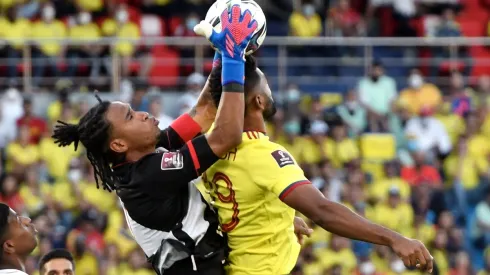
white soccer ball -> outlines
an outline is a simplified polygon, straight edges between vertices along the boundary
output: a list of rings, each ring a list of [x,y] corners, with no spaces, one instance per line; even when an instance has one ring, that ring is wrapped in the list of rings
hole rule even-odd
[[[211,24],[216,32],[221,32],[221,22],[220,18],[223,11],[229,7],[237,3],[241,5],[242,11],[246,9],[250,11],[253,19],[257,22],[258,26],[251,39],[246,51],[246,55],[250,55],[254,52],[261,46],[265,39],[267,31],[266,18],[264,13],[262,9],[255,1],[251,0],[217,0],[209,9],[205,17],[205,21]]]

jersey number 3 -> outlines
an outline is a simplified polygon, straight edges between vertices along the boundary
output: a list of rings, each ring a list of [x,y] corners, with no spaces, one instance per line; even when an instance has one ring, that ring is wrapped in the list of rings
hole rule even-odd
[[[204,176],[203,181],[209,184],[212,191],[219,200],[220,202],[225,203],[231,203],[233,212],[231,219],[229,222],[221,224],[222,232],[229,232],[233,230],[237,226],[239,222],[238,214],[239,214],[238,204],[235,198],[235,191],[233,190],[233,186],[232,182],[228,176],[220,172],[214,174],[213,178],[210,183]],[[217,188],[222,187],[217,184],[220,180],[227,186],[223,188],[226,188],[229,193],[228,195],[222,194]]]

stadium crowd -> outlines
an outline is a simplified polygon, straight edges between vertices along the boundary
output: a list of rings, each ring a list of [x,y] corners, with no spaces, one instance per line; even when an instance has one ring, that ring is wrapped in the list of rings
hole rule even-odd
[[[277,95],[279,111],[267,127],[270,138],[283,145],[301,165],[309,179],[331,200],[342,202],[361,215],[411,237],[421,239],[430,249],[435,259],[439,274],[490,274],[490,76],[481,76],[476,83],[467,83],[468,71],[451,71],[448,86],[433,85],[418,68],[411,70],[405,87],[395,81],[380,62],[374,62],[367,76],[359,79],[354,88],[345,93],[341,99],[305,93],[292,83],[285,92]],[[66,247],[75,257],[76,273],[84,275],[153,274],[146,262],[145,257],[132,239],[115,195],[98,189],[93,178],[93,172],[81,148],[75,153],[72,147],[59,149],[50,138],[55,120],[74,122],[89,109],[87,103],[73,100],[68,89],[58,91],[58,99],[50,104],[45,113],[39,116],[32,111],[37,96],[22,94],[14,87],[1,94],[0,109],[1,188],[0,199],[18,212],[30,216],[39,231],[39,246],[27,263],[27,274],[35,274],[39,257],[54,248]],[[130,19],[133,10],[157,14],[165,18],[178,13],[184,19],[168,26],[167,34],[180,36],[192,35],[189,30],[206,11],[211,1],[117,1],[89,0],[67,1],[26,1],[0,0],[5,16],[0,19],[0,38],[48,37],[55,33],[64,37],[95,39],[101,36],[139,37],[139,29]],[[327,233],[311,224],[315,230],[313,236],[307,240],[293,275],[356,274],[369,275],[418,274],[404,269],[403,263],[387,248],[349,240]],[[372,28],[370,19],[357,10],[367,8],[364,1],[351,1],[352,10],[348,1],[312,1],[313,7],[305,3],[298,8],[288,1],[268,0],[265,9],[270,22],[290,22],[289,34],[300,36],[317,36],[323,34],[346,36],[370,34],[374,29],[383,32],[383,26]],[[34,85],[41,85],[46,67],[52,66],[52,76],[68,78],[76,76],[79,59],[88,57],[91,62],[89,75],[95,81],[101,72],[111,73],[106,49],[102,47],[81,47],[65,49],[56,43],[43,43],[32,53],[36,58],[50,57],[34,66]],[[163,114],[159,99],[151,96],[145,87],[139,87],[128,99],[135,110],[147,111],[160,119],[162,128],[170,124],[173,114]],[[121,72],[124,76],[132,58],[138,58],[150,67],[149,50],[121,41],[116,47],[117,53],[126,58]],[[188,77],[187,91],[178,103],[181,113],[193,105],[205,79],[202,75],[193,74]],[[461,36],[448,11],[444,16],[448,24],[436,30],[438,36]],[[3,48],[0,55],[17,58],[21,56],[21,44],[12,43]],[[394,5],[394,14],[403,22],[414,16],[409,7]],[[413,31],[408,24],[399,24],[393,35],[410,36]],[[55,57],[69,59],[66,70],[59,70],[53,61]],[[7,73],[12,79],[19,74],[16,62],[7,64]],[[285,24],[270,23],[271,33],[278,32]],[[193,52],[183,48],[178,50],[182,56],[193,57]],[[193,70],[186,67],[180,72],[187,77]],[[142,68],[140,78],[146,79],[148,71]],[[384,1],[371,1],[372,6],[381,5]],[[54,25],[42,22],[59,19]],[[300,49],[293,54],[308,54]],[[447,1],[451,6],[458,1]],[[314,11],[329,10],[323,14]]]

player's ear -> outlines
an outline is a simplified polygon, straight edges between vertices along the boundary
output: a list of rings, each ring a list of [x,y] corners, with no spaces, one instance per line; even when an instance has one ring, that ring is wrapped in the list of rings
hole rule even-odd
[[[264,110],[266,107],[266,102],[267,102],[264,96],[260,94],[258,94],[254,96],[254,104],[255,108],[259,109],[260,110]]]
[[[113,151],[117,153],[125,153],[128,149],[127,143],[124,140],[120,139],[112,139],[114,140],[110,141],[109,148]]]
[[[2,247],[4,252],[8,254],[14,254],[15,252],[15,248],[12,240],[7,240],[3,243]]]

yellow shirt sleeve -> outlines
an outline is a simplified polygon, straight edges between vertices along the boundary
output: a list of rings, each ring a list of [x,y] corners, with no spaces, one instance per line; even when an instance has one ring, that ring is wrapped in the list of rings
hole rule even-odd
[[[276,149],[278,150],[273,150],[268,154],[267,158],[256,164],[261,166],[260,170],[265,172],[254,174],[255,180],[259,186],[273,193],[282,199],[288,195],[292,190],[301,185],[309,182],[305,176],[303,171],[297,164],[293,157],[283,148]]]

